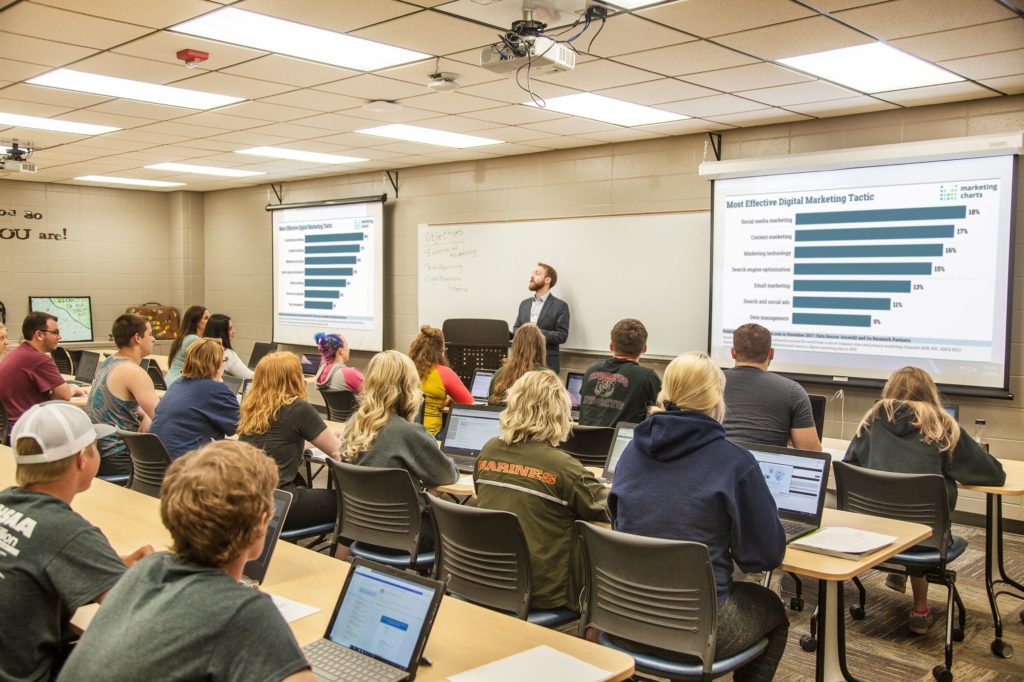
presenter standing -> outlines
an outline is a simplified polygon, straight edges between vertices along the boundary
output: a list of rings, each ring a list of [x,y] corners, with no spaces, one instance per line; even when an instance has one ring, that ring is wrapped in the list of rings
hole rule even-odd
[[[569,331],[570,313],[566,302],[553,296],[550,292],[557,282],[557,274],[553,266],[540,262],[531,274],[528,286],[533,296],[522,301],[513,328],[513,333],[526,323],[536,324],[545,337],[547,365],[552,371],[558,373],[560,368],[559,346],[567,340]]]

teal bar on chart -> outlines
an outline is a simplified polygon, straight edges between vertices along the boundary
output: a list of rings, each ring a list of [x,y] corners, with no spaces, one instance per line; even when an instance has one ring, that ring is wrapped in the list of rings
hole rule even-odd
[[[871,327],[872,319],[870,315],[853,315],[831,314],[807,313],[793,313],[792,318],[793,324],[800,325],[835,326],[860,327]]]
[[[932,264],[928,262],[918,263],[910,262],[908,263],[795,263],[794,268],[794,275],[932,275]]]
[[[340,299],[340,292],[336,290],[307,290],[304,293],[306,299],[318,298],[323,299]]]
[[[842,292],[865,293],[910,293],[912,281],[892,280],[793,280],[793,291],[808,292]]]
[[[333,303],[329,301],[311,301],[307,300],[304,304],[304,308],[308,310],[329,310],[333,309]]]
[[[344,267],[342,268],[305,268],[305,276],[353,276],[353,268],[349,267]]]
[[[314,256],[305,258],[305,265],[355,265],[357,261],[357,256],[336,256],[318,257]],[[354,252],[359,252],[357,247]],[[352,247],[352,245],[344,245]]]
[[[933,225],[927,226],[868,227],[860,228],[802,229],[795,231],[795,242],[836,241],[884,240],[897,239],[919,239],[952,238],[955,234],[955,227],[951,225]]]
[[[937,206],[909,208],[856,210],[851,211],[809,212],[795,214],[795,225],[802,225],[852,223],[962,219],[966,218],[966,206],[960,205]]]
[[[313,243],[335,242],[352,241],[362,241],[365,237],[365,232],[356,232],[352,233],[320,234],[311,234],[305,235],[304,240],[306,244]]]
[[[891,299],[887,298],[836,297],[818,297],[794,296],[792,304],[794,308],[838,309],[853,310],[891,310]]]
[[[875,258],[898,257],[941,257],[945,247],[941,244],[889,244],[887,245],[826,246],[803,246],[795,247],[794,258]]]

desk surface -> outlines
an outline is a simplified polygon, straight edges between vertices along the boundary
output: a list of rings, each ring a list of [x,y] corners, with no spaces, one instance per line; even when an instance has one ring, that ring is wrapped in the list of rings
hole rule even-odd
[[[633,658],[608,648],[457,600],[444,598],[425,653],[433,662],[433,667],[420,667],[418,680],[443,680],[448,676],[544,644],[612,672],[608,679],[627,679],[633,670]],[[265,591],[320,608],[319,612],[290,624],[299,644],[304,645],[322,637],[349,568],[349,564],[286,542],[280,542],[271,563],[264,586]],[[170,544],[169,534],[159,521],[159,500],[96,479],[88,491],[77,496],[73,506],[81,514],[103,530],[116,550],[123,554],[150,543],[160,551]],[[9,448],[0,445],[0,490],[14,483],[14,462]]]

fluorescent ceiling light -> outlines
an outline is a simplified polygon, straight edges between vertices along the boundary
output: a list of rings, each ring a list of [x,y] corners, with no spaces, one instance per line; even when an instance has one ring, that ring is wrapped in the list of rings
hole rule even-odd
[[[0,112],[0,125],[8,125],[36,129],[86,135],[96,135],[120,130],[121,128],[39,117]]]
[[[879,42],[867,44],[776,60],[785,65],[865,93],[874,93],[956,82],[965,79],[935,65]]]
[[[657,4],[662,4],[666,2],[666,0],[603,0],[605,4],[628,10],[633,10]]]
[[[670,122],[688,119],[688,116],[591,93],[581,93],[547,99],[543,109],[629,127]],[[528,102],[524,105],[540,108],[532,102]]]
[[[461,148],[467,148],[498,144],[503,144],[503,141],[422,127],[403,124],[393,124],[353,131],[361,134],[446,147]]]
[[[307,161],[328,164],[340,164],[367,161],[365,158],[353,157],[274,147],[257,147],[243,150],[237,150],[236,153],[300,161]]]
[[[243,10],[227,7],[172,27],[170,30],[228,43],[240,45],[362,71],[371,71],[425,59],[430,55],[336,32]]]
[[[28,83],[75,91],[194,109],[209,109],[243,101],[241,98],[127,79],[101,75],[61,68],[27,80]]]
[[[168,171],[211,175],[229,177],[246,177],[266,174],[262,172],[242,170],[198,165],[177,163],[160,163],[146,166],[144,167],[148,169],[164,170]]]
[[[102,183],[132,185],[152,187],[163,187],[182,186],[184,183],[171,182],[143,179],[93,175],[87,175],[74,178],[76,180]]]

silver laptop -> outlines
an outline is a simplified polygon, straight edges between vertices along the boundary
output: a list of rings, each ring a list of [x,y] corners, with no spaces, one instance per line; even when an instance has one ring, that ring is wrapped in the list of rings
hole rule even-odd
[[[829,454],[748,443],[737,443],[750,451],[757,461],[778,509],[779,518],[785,530],[787,543],[817,530],[821,524],[831,459]]]
[[[292,499],[292,493],[280,490],[274,490],[274,509],[268,526],[263,549],[259,557],[245,564],[240,582],[247,586],[256,588],[261,585],[266,575],[272,555],[283,528]]]
[[[584,374],[580,372],[568,372],[566,378],[566,388],[569,394],[572,408],[571,417],[574,421],[578,421],[581,401],[581,391],[583,382]]]
[[[453,405],[450,408],[449,420],[442,440],[441,449],[444,454],[451,458],[460,472],[467,473],[472,472],[477,456],[486,442],[500,434],[499,419],[503,408],[496,406],[468,405]]]
[[[76,372],[74,381],[68,382],[74,385],[84,387],[91,386],[100,360],[99,354],[91,351],[82,351],[82,352],[76,367]]]
[[[475,404],[486,404],[489,397],[489,393],[490,383],[496,371],[490,370],[477,369],[474,373],[471,384],[470,391]]]
[[[304,376],[315,376],[318,368],[323,359],[321,353],[303,353],[299,357]]]
[[[614,471],[618,461],[627,445],[632,441],[636,424],[628,422],[617,422],[615,429],[615,434],[610,446],[602,476],[607,482],[612,482],[614,477]]]
[[[363,682],[369,680],[385,682],[397,682],[414,678],[444,591],[444,583],[355,557],[352,563],[324,638],[307,645],[303,650],[318,680]]]

